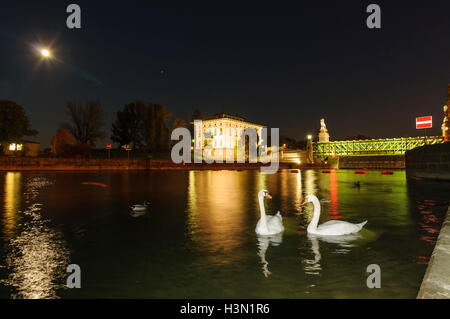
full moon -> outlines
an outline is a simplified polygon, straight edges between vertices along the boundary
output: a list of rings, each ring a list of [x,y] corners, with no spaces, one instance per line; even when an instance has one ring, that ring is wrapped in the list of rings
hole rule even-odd
[[[41,52],[42,56],[47,57],[51,56],[50,55],[50,52],[46,49],[42,49]]]

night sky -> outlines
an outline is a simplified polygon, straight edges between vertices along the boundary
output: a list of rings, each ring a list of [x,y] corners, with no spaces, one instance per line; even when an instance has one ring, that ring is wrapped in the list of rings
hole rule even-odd
[[[296,1],[296,6],[279,1],[263,2],[211,1],[199,4],[189,1],[178,3],[139,1],[17,1],[3,1],[0,7],[0,99],[10,99],[22,105],[31,119],[32,126],[40,132],[36,138],[45,148],[60,124],[67,121],[66,102],[99,99],[107,116],[106,127],[108,138],[97,145],[101,147],[109,140],[111,123],[118,109],[135,100],[163,104],[176,116],[188,119],[196,107],[208,117],[220,111],[240,115],[252,122],[279,128],[281,134],[300,139],[318,130],[320,117],[325,117],[332,141],[352,135],[363,134],[374,138],[385,137],[416,136],[424,133],[415,130],[415,116],[434,115],[434,127],[428,135],[440,135],[442,108],[446,101],[447,85],[450,81],[450,1]],[[377,30],[366,28],[366,6],[371,3],[380,4],[382,12],[382,28]],[[82,13],[82,28],[70,30],[66,26],[66,6],[71,3],[80,4]],[[35,49],[41,45],[51,47],[55,58],[43,63]]]

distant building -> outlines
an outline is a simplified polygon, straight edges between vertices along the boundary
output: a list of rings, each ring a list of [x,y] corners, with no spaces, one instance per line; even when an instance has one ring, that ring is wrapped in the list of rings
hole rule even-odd
[[[5,155],[15,155],[20,156],[20,155],[32,157],[38,156],[40,152],[40,144],[39,142],[27,141],[22,141],[24,142],[16,143],[11,143],[3,146],[3,151]]]
[[[244,118],[224,113],[214,115],[214,119],[204,120],[200,123],[198,122],[194,122],[195,131],[197,135],[194,138],[194,145],[197,150],[202,150],[202,153],[211,158],[215,158],[224,159],[228,158],[232,159],[236,159],[238,142],[243,136],[246,129],[251,128],[255,129],[259,143],[261,142],[261,136],[262,130],[265,126],[248,122],[246,122]],[[211,148],[204,148],[209,144]]]

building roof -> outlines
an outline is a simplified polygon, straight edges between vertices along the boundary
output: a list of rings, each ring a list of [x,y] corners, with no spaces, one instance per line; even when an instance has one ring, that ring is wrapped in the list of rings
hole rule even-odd
[[[215,119],[224,118],[232,119],[240,121],[245,121],[243,122],[247,121],[242,117],[237,116],[225,113],[216,113],[218,114],[214,114]]]
[[[243,117],[241,117],[225,113],[219,113],[214,115],[214,118],[208,119],[203,121],[203,122],[214,121],[222,119],[228,119],[245,123],[255,126],[262,127],[266,127],[266,126],[246,121]]]

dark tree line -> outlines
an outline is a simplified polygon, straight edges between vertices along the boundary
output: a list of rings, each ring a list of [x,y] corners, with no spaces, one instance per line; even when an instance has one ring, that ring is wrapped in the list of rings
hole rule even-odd
[[[34,136],[38,134],[37,130],[32,129],[28,118],[22,106],[12,101],[4,100],[0,100],[0,144],[5,143],[13,142],[17,142],[21,141],[24,136]]]
[[[100,101],[87,101],[84,106],[82,104],[69,102],[67,105],[70,121],[70,123],[63,124],[62,126],[68,129],[72,134],[77,143],[84,145],[95,146],[97,140],[102,138],[106,135],[103,130],[104,122],[104,115],[102,111]]]
[[[169,122],[173,114],[167,110],[166,106],[158,104],[147,104],[137,101],[125,105],[122,110],[118,111],[111,128],[111,140],[121,146],[129,143],[133,149],[138,149],[150,152],[164,152],[168,150],[171,144],[170,136],[172,128],[189,127],[193,132],[193,120],[206,118],[196,108],[188,123],[183,119],[176,117],[170,127]],[[56,133],[52,138],[50,151],[54,156],[89,156],[90,148],[95,147],[97,142],[106,136],[104,129],[105,117],[100,102],[95,99],[84,103],[74,102],[67,102],[67,108],[69,121],[62,124]],[[23,108],[15,102],[0,99],[0,146],[0,153],[4,146],[14,142],[20,142],[24,136],[35,136],[38,132],[32,128]]]
[[[11,143],[16,143],[22,141],[23,137],[28,136],[34,136],[38,134],[37,130],[32,129],[30,122],[22,106],[12,101],[6,100],[0,100],[0,154],[2,154],[4,149]]]
[[[163,105],[155,104],[147,104],[137,101],[125,105],[122,110],[118,110],[116,118],[111,128],[111,140],[120,146],[128,144],[134,149],[138,149],[145,150],[149,152],[167,152],[172,142],[170,138],[171,134],[171,130],[181,127],[189,127],[193,135],[193,121],[197,119],[206,119],[196,108],[188,124],[184,119],[175,118],[171,126],[168,124],[173,114]]]
[[[280,136],[280,143],[279,141],[280,146],[284,146],[282,145],[286,144],[286,148],[291,149],[305,149],[306,147],[307,141],[305,140],[297,140],[294,138],[289,137],[285,136]]]
[[[139,149],[146,150],[150,152],[155,151],[162,152],[168,150],[170,138],[170,132],[168,122],[172,116],[172,113],[168,111],[164,105],[154,104],[146,104],[142,102],[139,101],[126,104],[123,109],[118,111],[116,119],[112,125],[111,130],[111,140],[120,146],[128,144],[134,149]],[[182,124],[178,118],[177,126]]]

